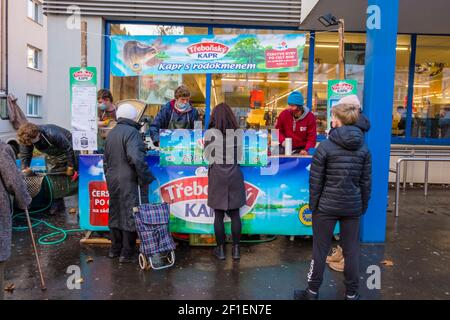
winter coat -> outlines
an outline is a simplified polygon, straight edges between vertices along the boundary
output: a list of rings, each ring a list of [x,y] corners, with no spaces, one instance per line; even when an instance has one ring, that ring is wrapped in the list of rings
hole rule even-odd
[[[189,129],[194,129],[194,122],[199,120],[199,114],[197,110],[192,106],[189,111],[181,113],[175,109],[175,100],[171,100],[161,109],[150,126],[150,135],[153,142],[159,142],[159,129],[168,129],[171,117],[173,120],[183,122],[187,125]]]
[[[22,169],[29,167],[33,156],[33,152],[34,148],[47,155],[48,159],[52,158],[54,159],[59,158],[60,167],[66,166],[77,168],[77,161],[75,153],[72,146],[72,137],[71,132],[61,127],[52,124],[42,125],[38,126],[41,131],[41,136],[39,141],[30,146],[20,145],[20,156]],[[61,170],[66,168],[57,168]]]
[[[226,210],[238,209],[245,205],[246,201],[246,194],[243,175],[238,164],[238,155],[242,153],[242,144],[237,142],[231,143],[227,146],[225,135],[223,138],[223,146],[221,149],[219,140],[205,141],[205,150],[208,154],[208,150],[223,150],[222,159],[222,164],[216,163],[210,164],[208,168],[208,199],[207,203],[209,207],[213,209]],[[227,154],[231,159],[233,163],[227,164]],[[209,157],[205,154],[207,160],[211,163]],[[234,151],[234,157],[231,156]]]
[[[119,118],[117,124],[111,131],[106,139],[104,157],[104,170],[110,198],[109,207],[109,227],[131,232],[136,231],[133,213],[133,208],[139,205],[138,190],[138,183],[141,187],[142,203],[148,202],[147,198],[148,185],[155,179],[152,174],[145,159],[146,154],[145,147],[142,137],[139,131],[141,125],[129,119]]]
[[[11,242],[12,224],[12,208],[10,195],[14,196],[17,205],[20,209],[24,209],[28,207],[32,199],[28,193],[24,179],[21,173],[16,167],[14,151],[7,144],[0,140],[0,160],[1,164],[0,169],[0,249],[0,262],[6,261],[10,255]],[[1,287],[0,290],[4,290]]]
[[[364,134],[362,130],[355,126],[343,126],[332,130],[328,139],[322,142],[318,147],[312,161],[310,172],[310,200],[309,204],[313,214],[319,213],[328,215],[343,216],[359,216],[367,210],[368,203],[371,191],[371,154],[364,142]]]
[[[279,140],[280,144],[283,143],[286,138],[292,138],[292,149],[304,149],[307,151],[311,148],[315,148],[317,136],[316,127],[316,118],[313,113],[310,112],[305,108],[306,115],[297,120],[295,120],[290,110],[285,110],[281,112],[278,118],[275,128],[279,130]]]

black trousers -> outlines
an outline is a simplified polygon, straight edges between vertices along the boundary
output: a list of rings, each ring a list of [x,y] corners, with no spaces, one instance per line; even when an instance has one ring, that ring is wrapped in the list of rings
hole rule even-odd
[[[112,244],[111,245],[111,251],[122,256],[127,258],[131,258],[136,252],[136,248],[137,232],[131,232],[125,231],[115,228],[110,228],[110,236]]]
[[[308,274],[308,288],[314,292],[318,292],[323,280],[323,275],[326,263],[326,258],[329,252],[331,245],[333,233],[338,220],[340,224],[340,232],[341,244],[345,261],[344,274],[345,279],[344,283],[346,287],[346,294],[351,295],[357,292],[359,285],[359,266],[360,244],[359,238],[360,222],[360,216],[347,217],[326,215],[318,213],[312,215],[313,239],[313,257],[311,262],[310,271]]]
[[[231,228],[232,234],[233,244],[239,244],[241,235],[242,225],[240,217],[239,209],[234,209],[226,211],[214,209],[215,216],[214,221],[214,229],[217,245],[224,245],[226,240],[224,223],[225,213],[231,218]]]

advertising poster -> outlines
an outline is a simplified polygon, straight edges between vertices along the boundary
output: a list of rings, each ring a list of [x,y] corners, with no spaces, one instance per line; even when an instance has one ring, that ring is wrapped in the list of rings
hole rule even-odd
[[[329,131],[331,128],[331,108],[343,97],[350,95],[357,95],[357,80],[328,80],[328,90],[327,113],[327,130]]]
[[[312,235],[311,213],[308,206],[309,196],[308,180],[311,158],[306,157],[298,158],[280,158],[278,174],[263,176],[259,167],[243,167],[242,171],[244,176],[247,199],[246,205],[241,210],[241,214],[244,234],[299,235]],[[213,223],[214,219],[214,211],[207,206],[208,184],[207,167],[201,166],[190,166],[168,167],[159,165],[159,158],[155,156],[147,156],[147,161],[152,171],[160,183],[154,183],[150,186],[149,201],[154,202],[160,202],[160,194],[164,201],[171,204],[170,231],[180,233],[191,233],[210,234],[214,233]],[[108,195],[103,170],[103,162],[102,155],[80,155],[80,177],[79,192],[80,220],[81,228],[94,231],[107,230]],[[230,230],[230,220],[225,220],[228,233]]]
[[[279,34],[275,35],[251,34],[242,34],[240,35],[178,35],[156,36],[130,36],[120,35],[111,37],[111,73],[115,76],[129,76],[165,74],[214,73],[297,72],[301,69],[301,65],[305,43],[305,34]]]
[[[70,70],[70,96],[71,114],[72,136],[74,150],[83,150],[90,151],[97,150],[97,75],[95,67],[88,67],[84,68],[76,67],[72,67]]]
[[[160,131],[160,166],[167,166],[192,165],[196,166],[201,165],[208,165],[203,156],[204,146],[203,130],[171,130],[165,129]],[[243,154],[242,161],[238,162],[243,166],[266,166],[268,162],[268,130],[245,130],[243,136]],[[190,136],[184,136],[187,132]]]

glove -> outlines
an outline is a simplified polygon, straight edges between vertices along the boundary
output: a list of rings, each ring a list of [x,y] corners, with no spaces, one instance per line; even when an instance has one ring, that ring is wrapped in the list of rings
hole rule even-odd
[[[71,179],[72,182],[74,182],[78,179],[79,175],[77,171],[75,171]]]
[[[69,166],[70,167],[67,167],[66,171],[66,175],[69,176],[73,176],[74,174],[74,168]]]
[[[34,173],[32,169],[28,167],[24,169],[23,168],[22,172],[26,177],[34,175]]]

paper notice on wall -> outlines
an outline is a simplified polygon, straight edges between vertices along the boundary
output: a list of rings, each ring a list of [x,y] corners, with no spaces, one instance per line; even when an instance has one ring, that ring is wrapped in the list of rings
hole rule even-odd
[[[73,130],[80,131],[93,131],[97,132],[97,120],[96,118],[76,117],[72,117],[72,122],[71,120],[72,128]]]
[[[92,131],[73,131],[72,133],[73,149],[76,150],[80,150],[93,151],[97,150],[97,133]]]
[[[72,117],[78,117],[86,119],[96,118],[96,93],[97,91],[95,86],[72,86]]]
[[[73,143],[73,150],[83,150],[92,151],[97,149],[97,85],[96,67],[89,67],[83,68],[75,67],[70,69],[70,94],[71,116]]]

